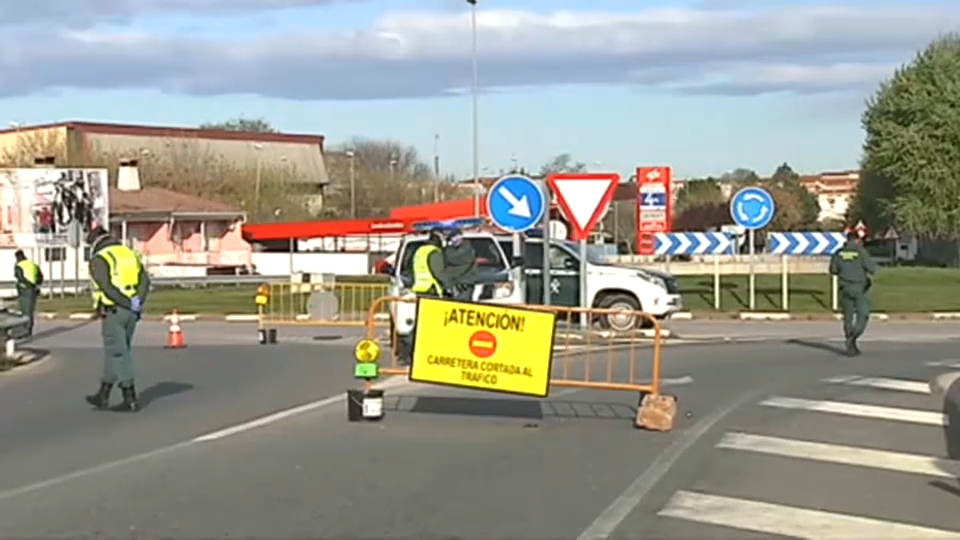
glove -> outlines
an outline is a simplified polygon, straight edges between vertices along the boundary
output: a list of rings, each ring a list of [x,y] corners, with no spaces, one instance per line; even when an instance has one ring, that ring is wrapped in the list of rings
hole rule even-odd
[[[135,313],[139,315],[142,310],[142,300],[138,297],[134,297],[130,299],[131,310]]]

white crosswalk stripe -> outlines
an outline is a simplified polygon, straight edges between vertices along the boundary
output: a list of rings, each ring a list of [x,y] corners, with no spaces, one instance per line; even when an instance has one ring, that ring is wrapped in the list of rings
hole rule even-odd
[[[673,517],[708,524],[719,525],[758,532],[815,540],[836,539],[921,539],[960,538],[960,533],[907,524],[814,510],[721,496],[681,491],[677,493],[659,515],[665,517]]]
[[[844,387],[850,392],[837,399],[818,399],[800,394],[769,396],[755,404],[763,410],[790,413],[789,418],[823,419],[825,426],[850,426],[850,436],[819,432],[820,421],[807,423],[804,434],[763,422],[723,434],[715,445],[718,458],[746,464],[747,470],[762,465],[764,471],[784,470],[784,478],[805,474],[800,467],[843,467],[876,477],[878,482],[889,481],[891,474],[908,475],[919,480],[901,491],[884,492],[882,496],[905,499],[887,504],[908,510],[898,516],[845,501],[843,496],[831,498],[829,491],[841,485],[824,484],[821,496],[804,492],[800,498],[789,489],[782,491],[760,477],[727,484],[723,479],[706,482],[708,489],[688,488],[676,492],[657,515],[661,518],[729,529],[718,536],[729,536],[735,530],[807,539],[862,538],[890,539],[951,538],[960,540],[960,517],[925,514],[926,520],[908,509],[917,503],[909,497],[918,493],[942,494],[931,483],[954,484],[960,476],[960,461],[938,455],[944,446],[934,447],[932,441],[941,441],[947,418],[932,397],[927,381],[852,374],[821,379],[817,388]],[[960,368],[960,360],[953,359],[925,363],[936,370]],[[888,429],[913,430],[907,442],[887,434]],[[831,477],[839,468],[812,474]],[[932,429],[937,431],[927,438],[917,434]],[[819,483],[804,489],[821,492]],[[861,497],[871,498],[877,495],[864,492]],[[900,451],[909,448],[931,452]],[[878,405],[891,402],[904,406]]]
[[[923,394],[929,394],[930,390],[927,382],[898,379],[852,376],[840,376],[824,379],[823,382],[834,384],[839,384],[872,388]]]

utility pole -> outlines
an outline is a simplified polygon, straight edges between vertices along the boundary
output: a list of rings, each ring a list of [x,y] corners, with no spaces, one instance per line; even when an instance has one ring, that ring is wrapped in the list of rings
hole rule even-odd
[[[440,134],[436,133],[434,139],[434,173],[435,177],[433,195],[433,202],[435,203],[439,202],[439,189],[441,180],[440,173],[440,165],[439,146]]]
[[[473,176],[474,204],[474,215],[479,217],[481,213],[480,208],[480,186],[479,139],[478,117],[479,113],[479,95],[478,55],[477,32],[477,0],[465,0],[471,7],[471,31],[472,45],[471,49],[472,71],[472,83],[471,87],[472,101],[472,116]]]

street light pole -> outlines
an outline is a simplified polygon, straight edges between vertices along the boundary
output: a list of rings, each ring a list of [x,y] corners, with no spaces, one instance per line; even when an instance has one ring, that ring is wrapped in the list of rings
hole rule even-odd
[[[257,216],[259,211],[260,203],[261,182],[262,170],[261,151],[263,148],[262,144],[257,143],[253,145],[256,156],[256,166],[255,189],[254,215]]]
[[[352,219],[356,219],[356,185],[355,162],[355,151],[349,149],[346,153],[350,163],[349,168],[350,196],[350,214]]]
[[[478,65],[477,24],[477,0],[466,0],[471,6],[471,31],[472,47],[471,51],[472,69],[472,137],[473,169],[474,211],[475,216],[480,217],[480,177],[478,116],[479,88]]]
[[[440,167],[439,146],[440,134],[436,133],[434,139],[434,175],[433,198],[433,202],[435,203],[439,202],[439,190],[441,178],[440,177]]]

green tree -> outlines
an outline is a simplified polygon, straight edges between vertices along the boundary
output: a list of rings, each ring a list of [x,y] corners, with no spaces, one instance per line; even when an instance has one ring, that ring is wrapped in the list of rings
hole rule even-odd
[[[722,192],[721,186],[717,179],[710,177],[702,179],[697,179],[689,180],[683,183],[683,187],[677,191],[676,198],[673,209],[674,215],[679,216],[688,210],[693,208],[718,204],[723,204],[727,201]]]
[[[229,131],[258,133],[277,133],[278,131],[266,120],[262,118],[246,118],[241,116],[237,118],[221,122],[211,123],[207,123],[200,125],[200,129]]]
[[[821,208],[817,197],[800,183],[800,176],[784,161],[774,172],[770,179],[769,183],[780,188],[785,192],[792,194],[799,206],[799,222],[791,225],[803,228],[812,228],[817,224]]]
[[[570,153],[564,153],[556,156],[542,166],[539,173],[541,177],[556,173],[573,173],[586,172],[587,168],[586,163],[575,161]]]
[[[912,233],[947,238],[960,238],[960,111],[960,35],[954,33],[940,37],[916,55],[913,60],[897,69],[891,78],[883,83],[869,101],[862,117],[862,125],[866,135],[862,160],[862,178],[851,217],[861,219],[867,224],[878,221],[870,212],[879,212],[887,222]]]

